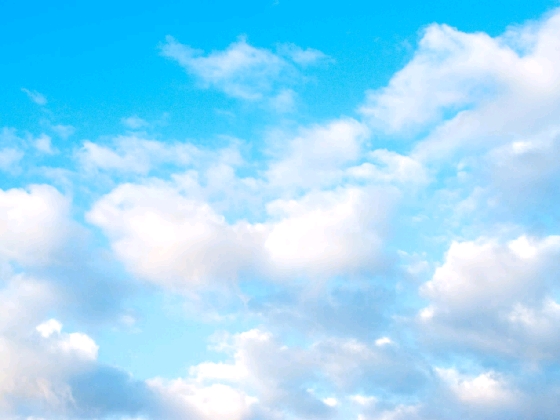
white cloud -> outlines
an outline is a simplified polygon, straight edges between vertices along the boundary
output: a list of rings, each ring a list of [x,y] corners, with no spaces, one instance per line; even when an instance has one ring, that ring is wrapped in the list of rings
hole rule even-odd
[[[223,418],[247,419],[256,416],[260,418],[284,418],[275,413],[306,410],[323,407],[324,403],[310,394],[291,388],[297,384],[297,379],[309,375],[310,365],[306,365],[297,350],[288,349],[279,345],[271,334],[258,330],[251,330],[229,337],[227,342],[220,343],[222,348],[230,349],[233,354],[233,363],[204,363],[190,368],[191,377],[165,383],[158,379],[149,381],[150,386],[154,387],[170,398],[182,400],[184,413],[198,413],[190,415],[196,418],[206,419]]]
[[[384,346],[388,345],[393,344],[393,342],[390,338],[386,337],[382,337],[380,338],[375,340],[375,345],[380,346]]]
[[[252,258],[258,258],[253,244],[261,229],[243,222],[232,225],[228,225],[223,216],[216,214],[208,204],[182,196],[173,188],[164,184],[147,186],[125,184],[118,187],[95,204],[86,217],[90,222],[102,228],[111,239],[113,249],[118,257],[123,260],[129,269],[140,277],[179,288],[190,287],[204,282],[211,278],[230,280],[235,277],[237,272]]]
[[[252,406],[256,403],[256,399],[227,385],[215,384],[205,387],[199,387],[181,379],[170,381],[164,381],[160,379],[153,379],[148,381],[149,386],[158,394],[166,406],[164,410],[175,415],[179,418],[192,418],[198,420],[238,420],[249,419],[252,412]]]
[[[272,333],[255,329],[232,335],[226,335],[216,348],[230,354],[230,362],[205,362],[191,367],[187,378],[166,382],[160,379],[148,381],[150,385],[168,398],[182,401],[184,413],[202,412],[201,418],[211,417],[254,418],[256,413],[261,413],[260,418],[289,418],[294,415],[298,418],[327,418],[335,414],[348,400],[355,403],[358,407],[370,410],[376,406],[376,398],[360,396],[354,393],[346,394],[347,390],[354,391],[363,386],[363,380],[371,375],[385,387],[392,375],[403,376],[402,355],[384,351],[356,340],[333,340],[319,341],[306,348],[282,345]],[[200,394],[207,395],[206,400],[209,404],[223,394],[224,402],[220,412],[211,412],[197,400]],[[319,392],[313,388],[305,389],[305,384],[314,382],[322,377],[322,389],[326,386],[333,392]],[[339,398],[338,395],[347,395],[348,398]],[[385,371],[380,375],[379,370]]]
[[[289,57],[292,61],[298,64],[305,66],[315,64],[321,62],[332,61],[332,58],[329,57],[322,52],[318,50],[310,48],[304,49],[294,44],[290,43],[278,44],[278,54]]]
[[[431,280],[422,286],[421,292],[431,303],[420,314],[423,325],[442,339],[455,341],[461,345],[530,359],[554,358],[559,345],[557,324],[560,312],[553,296],[558,287],[553,274],[557,269],[560,252],[560,237],[551,236],[540,239],[522,236],[505,244],[495,240],[481,238],[474,242],[456,242],[451,245],[446,255],[444,264],[437,268]]]
[[[426,185],[429,180],[428,174],[422,163],[409,156],[405,156],[385,149],[379,149],[369,152],[367,156],[371,162],[366,162],[356,166],[347,169],[347,174],[351,177],[356,179],[390,183],[394,182],[402,184],[415,185]]]
[[[270,99],[270,103],[271,107],[279,113],[283,113],[292,112],[295,108],[296,93],[290,89],[283,89],[275,96]]]
[[[56,252],[60,250],[71,233],[71,228],[69,218],[70,201],[50,185],[32,185],[26,190],[20,189],[0,190],[0,257],[27,265],[44,264],[51,261]]]
[[[181,194],[174,185],[154,183],[150,185],[123,184],[97,202],[87,216],[87,220],[103,229],[110,239],[115,253],[135,275],[157,283],[180,288],[188,288],[215,280],[235,280],[240,273],[248,270],[276,278],[291,276],[330,276],[342,273],[357,273],[373,270],[381,261],[381,244],[385,234],[385,225],[392,198],[395,194],[389,190],[349,188],[326,192],[311,193],[298,200],[277,200],[266,206],[270,218],[263,223],[249,223],[242,220],[230,224],[207,203]]]
[[[385,228],[393,194],[390,190],[354,188],[350,187],[324,192],[312,192],[297,200],[275,200],[267,205],[267,211],[274,219],[269,223],[270,229],[264,245],[276,271],[294,273],[307,273],[320,276],[366,271],[376,266],[380,261]]]
[[[557,277],[560,248],[559,236],[511,238],[511,230],[535,232],[532,219],[541,231],[555,229],[555,209],[560,151],[558,147],[560,15],[556,12],[545,19],[494,39],[484,34],[466,34],[444,25],[429,26],[412,61],[385,88],[370,93],[362,110],[366,123],[347,117],[271,137],[265,161],[244,162],[238,147],[208,152],[187,144],[157,142],[133,135],[117,137],[111,147],[87,141],[77,155],[87,169],[140,175],[135,183],[122,184],[97,200],[85,218],[105,233],[115,254],[136,277],[182,292],[215,285],[223,294],[230,283],[247,274],[267,296],[242,295],[244,307],[266,325],[274,316],[286,318],[289,340],[303,338],[299,345],[285,345],[264,327],[231,335],[217,346],[229,356],[226,361],[206,361],[192,366],[187,377],[174,380],[155,378],[146,383],[164,409],[147,412],[154,418],[230,419],[351,418],[374,420],[468,418],[512,418],[511,411],[524,418],[554,417],[558,385],[552,368],[560,353],[560,308]],[[66,333],[58,323],[45,308],[56,299],[47,285],[25,276],[0,273],[8,281],[0,296],[0,403],[10,405],[11,399],[46,402],[64,414],[76,394],[68,379],[96,365],[98,346],[92,338],[81,332]],[[225,50],[204,54],[170,39],[161,49],[207,86],[222,90],[231,96],[261,102],[285,112],[295,108],[293,85],[303,78],[297,65],[303,66],[327,60],[322,52],[281,44],[275,53],[250,46],[243,38]],[[59,192],[47,186],[0,191],[0,256],[20,266],[45,264],[63,244],[70,204]],[[453,241],[430,280],[419,288],[425,303],[414,323],[406,316],[417,301],[416,286],[399,282],[402,271],[383,269],[388,279],[375,276],[386,252],[406,244],[402,253],[409,276],[419,277],[431,270],[435,249],[457,232],[473,240]],[[416,146],[370,150],[368,140],[381,132],[413,138],[428,129],[428,133]],[[496,209],[500,199],[503,208],[531,200],[541,213],[525,213],[515,221],[532,226],[511,225]],[[442,359],[486,366],[475,374],[464,374],[458,367],[434,368],[429,365]],[[401,229],[393,238],[387,233],[395,200],[404,200]],[[189,166],[184,172],[172,174],[169,181],[141,178],[163,167]],[[420,231],[407,236],[409,209],[420,204],[424,214],[415,215]],[[327,285],[317,296],[289,299],[301,290],[317,289],[316,284]],[[136,116],[121,121],[130,129],[140,129],[148,124]],[[503,225],[495,227],[473,215],[482,209]],[[306,280],[302,289],[282,287],[297,278]],[[369,285],[352,291],[350,299],[339,297],[356,283]],[[38,149],[50,150],[50,140],[39,137]],[[359,341],[356,324],[371,326]],[[473,217],[456,226],[456,213]],[[8,154],[6,167],[13,168],[19,161]],[[499,373],[487,367],[498,365],[512,372]],[[440,206],[454,214],[441,220]],[[408,337],[419,337],[420,348],[410,344]],[[120,322],[133,325],[135,319],[125,315]],[[263,285],[262,280],[280,280],[276,285]],[[243,178],[237,175],[246,169],[253,175]],[[303,323],[314,324],[300,335]],[[367,274],[351,284],[355,274]],[[363,303],[354,297],[363,291]]]
[[[68,354],[74,354],[82,358],[92,360],[96,360],[99,347],[95,342],[95,341],[85,334],[81,333],[62,333],[62,324],[55,319],[52,319],[40,324],[36,327],[36,331],[45,339],[49,339],[52,349],[61,351]]]
[[[377,398],[373,396],[366,396],[358,394],[357,395],[353,395],[349,397],[350,400],[355,403],[361,406],[368,406],[375,405],[377,401]]]
[[[78,153],[78,157],[86,169],[98,169],[110,171],[117,171],[141,174],[148,174],[155,165],[164,163],[185,164],[191,163],[198,150],[192,145],[179,143],[168,145],[161,142],[145,139],[132,135],[130,136],[120,136],[114,139],[116,149],[104,146],[88,141],[84,141],[83,146]]]
[[[121,120],[122,124],[131,129],[139,129],[147,127],[150,125],[148,122],[137,116],[129,116],[131,117],[123,118]]]
[[[213,52],[206,56],[200,51],[179,43],[169,36],[162,48],[162,55],[175,60],[188,71],[198,77],[204,85],[216,87],[231,96],[251,100],[260,99],[264,93],[270,92],[276,79],[283,77],[283,73],[291,70],[288,64],[285,60],[268,50],[253,47],[247,43],[245,38],[241,38],[236,42],[232,43],[226,50]]]
[[[556,125],[560,111],[560,81],[559,75],[560,60],[555,52],[560,44],[559,24],[560,14],[556,11],[539,22],[515,27],[502,36],[493,38],[484,33],[465,33],[445,25],[431,25],[427,27],[412,60],[392,78],[388,86],[369,93],[361,111],[374,130],[400,135],[414,141],[418,134],[430,127],[429,133],[412,148],[411,159],[422,162],[441,162],[448,160],[460,150],[464,153],[483,150],[512,141],[520,145],[527,137]]]
[[[66,139],[70,137],[75,132],[75,128],[71,125],[67,125],[59,124],[54,125],[50,123],[48,123],[49,128],[53,131],[60,137],[63,139]]]
[[[19,161],[23,158],[24,154],[21,150],[14,148],[4,148],[0,150],[0,170],[7,171],[12,171],[16,168]]]
[[[360,415],[357,420],[420,420],[425,418],[421,413],[420,407],[415,405],[399,405],[392,409],[380,411],[372,415],[365,415],[367,416]]]
[[[55,152],[54,151],[52,147],[51,140],[50,136],[49,136],[45,134],[41,134],[39,137],[34,140],[34,144],[37,149],[38,150],[44,153],[48,154],[52,154]]]
[[[318,125],[307,128],[301,129],[297,136],[291,139],[279,150],[272,151],[276,157],[267,170],[266,177],[273,186],[279,186],[299,188],[320,187],[339,183],[344,174],[342,169],[360,158],[362,147],[369,133],[367,127],[353,119],[338,119],[323,125]]]
[[[36,329],[43,338],[47,338],[54,334],[55,333],[60,334],[62,329],[62,324],[58,321],[55,319],[51,319],[37,326]]]
[[[61,332],[63,326],[57,321],[52,319],[35,327],[38,318],[43,317],[56,300],[56,296],[47,283],[39,281],[22,274],[18,274],[7,279],[3,279],[5,287],[0,290],[0,372],[0,416],[4,418],[13,413],[18,413],[18,405],[26,404],[30,407],[40,405],[42,415],[67,412],[73,405],[72,391],[68,382],[69,378],[89,368],[97,353],[97,346],[91,338],[82,333],[65,334]]]
[[[47,101],[46,97],[42,94],[36,91],[29,90],[25,88],[20,89],[35,103],[39,105],[46,105]]]
[[[489,88],[493,87],[493,73],[506,68],[515,60],[515,54],[507,48],[502,48],[498,41],[494,40],[484,33],[469,34],[463,33],[446,25],[431,25],[426,29],[412,60],[392,78],[388,86],[377,91],[369,92],[366,103],[361,109],[362,113],[372,119],[372,123],[380,128],[393,132],[418,126],[438,120],[446,108],[456,108],[471,104],[489,94]]]
[[[245,37],[241,37],[224,51],[214,51],[206,55],[201,51],[179,43],[173,38],[168,36],[165,43],[161,48],[162,54],[167,57],[176,61],[190,73],[197,77],[203,87],[214,87],[233,97],[254,101],[270,96],[279,90],[283,91],[280,87],[294,84],[300,77],[299,71],[294,64],[308,65],[325,57],[320,51],[309,49],[303,50],[294,45],[285,45],[281,50],[288,59],[267,49],[254,47],[248,44]]]
[[[486,372],[474,377],[459,374],[458,370],[452,369],[435,368],[437,374],[446,384],[457,399],[463,403],[476,406],[500,406],[504,407],[513,403],[516,396],[516,392],[512,390],[506,381],[496,373],[492,371]]]

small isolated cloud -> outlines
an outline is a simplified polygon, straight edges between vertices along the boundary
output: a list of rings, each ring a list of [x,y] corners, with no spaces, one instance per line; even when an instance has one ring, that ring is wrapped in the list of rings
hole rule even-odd
[[[304,50],[292,44],[283,45],[278,49],[282,53],[276,54],[268,49],[255,47],[249,44],[245,37],[241,37],[223,51],[214,51],[208,54],[187,45],[181,44],[172,37],[168,36],[161,49],[163,55],[178,62],[189,73],[196,77],[202,87],[207,88],[212,87],[222,91],[232,97],[253,101],[257,101],[267,97],[277,97],[282,94],[280,101],[287,102],[287,87],[296,84],[302,80],[300,68],[317,62],[325,58],[324,54],[317,50],[308,49]],[[285,104],[282,109],[286,108]]]
[[[52,146],[51,139],[51,137],[45,134],[43,134],[34,140],[34,144],[37,150],[44,153],[48,154],[52,154],[55,152]]]
[[[334,60],[322,52],[318,50],[310,48],[304,49],[294,44],[290,43],[286,43],[284,44],[279,44],[277,50],[279,55],[287,57],[294,62],[300,65],[305,66],[310,65],[317,64],[321,62],[331,62]]]
[[[47,100],[45,96],[42,94],[36,91],[27,89],[25,88],[21,88],[22,92],[26,93],[29,98],[35,103],[42,106],[47,104]]]
[[[115,171],[125,173],[148,174],[154,165],[165,163],[186,164],[191,162],[198,151],[196,147],[190,144],[179,143],[173,144],[168,144],[131,135],[119,136],[114,140],[115,148],[102,145],[86,140],[81,148],[77,153],[78,158],[86,169],[93,170]]]
[[[135,129],[139,129],[147,127],[150,125],[148,122],[141,118],[137,116],[132,116],[121,119],[122,124],[126,127],[135,130]]]
[[[75,128],[71,125],[56,124],[56,125],[49,124],[49,128],[60,137],[65,140],[75,133]]]
[[[290,89],[284,89],[275,96],[270,99],[270,105],[276,112],[281,113],[287,113],[293,111],[295,108],[295,99],[296,95],[294,91]]]

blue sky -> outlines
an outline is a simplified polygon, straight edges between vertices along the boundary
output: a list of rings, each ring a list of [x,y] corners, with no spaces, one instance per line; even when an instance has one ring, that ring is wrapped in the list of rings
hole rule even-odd
[[[558,419],[560,328],[558,191],[560,187],[560,12],[555,1],[338,3],[279,1],[262,2],[110,3],[11,2],[0,5],[0,184],[0,417],[12,420],[91,419],[291,420],[296,419],[412,420],[477,419]]]

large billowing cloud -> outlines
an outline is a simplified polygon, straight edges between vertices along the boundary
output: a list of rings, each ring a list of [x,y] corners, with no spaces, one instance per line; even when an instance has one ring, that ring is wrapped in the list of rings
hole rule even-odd
[[[393,173],[399,178],[402,165],[379,169],[389,180],[371,173],[365,177],[347,176],[360,160],[367,128],[353,120],[340,120],[318,127],[301,130],[301,134],[289,140],[287,150],[278,150],[261,178],[239,178],[235,175],[237,166],[243,166],[244,162],[232,163],[225,160],[219,171],[230,175],[223,182],[212,183],[217,167],[195,165],[187,174],[174,177],[175,183],[152,179],[139,184],[122,184],[96,202],[87,216],[88,221],[100,227],[107,234],[118,257],[137,275],[154,282],[180,288],[207,282],[213,279],[234,280],[242,273],[278,278],[287,277],[324,277],[371,272],[381,263],[383,240],[387,233],[391,207],[400,194],[390,183]],[[218,212],[219,204],[212,199],[220,193],[227,194],[231,188],[240,193],[260,197],[255,201],[249,201],[253,209],[244,211],[251,217],[230,220]],[[264,215],[259,222],[252,221],[254,213]]]
[[[126,184],[120,186],[99,201],[88,215],[88,220],[102,228],[111,239],[115,252],[134,274],[154,282],[181,288],[215,279],[234,280],[242,271],[281,277],[285,274],[294,276],[346,274],[374,268],[379,262],[388,208],[395,194],[392,190],[348,188],[325,192],[312,192],[298,199],[273,201],[266,206],[271,220],[263,223],[250,223],[244,220],[229,223],[206,203],[191,199],[181,194],[171,185],[164,184],[142,185]]]

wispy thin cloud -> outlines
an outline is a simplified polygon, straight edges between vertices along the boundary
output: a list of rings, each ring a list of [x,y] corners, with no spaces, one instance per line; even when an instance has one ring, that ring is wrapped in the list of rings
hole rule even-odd
[[[39,105],[43,106],[47,104],[47,100],[45,96],[42,94],[36,91],[27,89],[28,88],[22,88],[21,90],[35,103]]]
[[[161,47],[161,54],[176,61],[189,73],[196,77],[202,87],[207,88],[211,87],[222,91],[229,96],[250,101],[257,101],[267,97],[274,97],[286,92],[288,87],[300,82],[302,78],[301,68],[329,58],[320,51],[312,49],[303,49],[293,44],[280,44],[277,54],[270,49],[255,47],[249,44],[246,37],[241,36],[224,50],[211,52],[207,54],[202,51],[180,43],[175,38],[168,36],[165,43]]]

